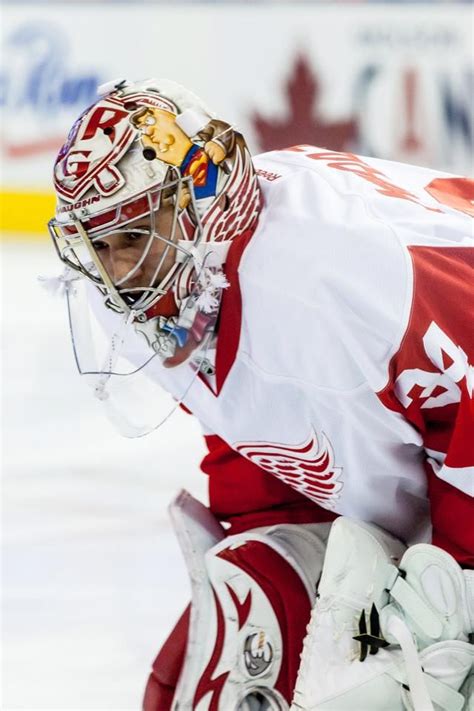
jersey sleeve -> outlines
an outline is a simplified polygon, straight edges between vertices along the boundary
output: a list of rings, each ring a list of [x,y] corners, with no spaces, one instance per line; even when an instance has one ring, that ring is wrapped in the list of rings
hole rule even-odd
[[[209,451],[201,463],[202,470],[209,476],[209,489],[210,509],[219,520],[230,523],[232,534],[260,526],[266,526],[284,523],[317,523],[333,521],[337,515],[324,509],[242,456],[231,448],[226,442],[216,435],[209,434],[204,436]]]
[[[474,331],[473,324],[474,302],[473,294],[474,254],[471,247],[436,247],[414,246],[409,248],[412,263],[414,284],[411,312],[407,328],[397,353],[390,359],[388,384],[378,395],[385,406],[403,415],[421,433],[426,456],[425,467],[427,474],[433,529],[433,543],[447,550],[464,566],[474,567],[474,416],[472,393],[474,381]]]

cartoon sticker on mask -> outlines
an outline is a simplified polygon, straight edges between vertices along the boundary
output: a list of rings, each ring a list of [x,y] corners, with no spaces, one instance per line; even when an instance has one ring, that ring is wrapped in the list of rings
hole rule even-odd
[[[156,158],[172,166],[179,168],[183,177],[192,176],[195,197],[198,201],[216,196],[218,191],[219,166],[230,156],[236,146],[235,133],[227,123],[212,119],[194,138],[198,139],[199,143],[193,141],[181,128],[176,121],[177,115],[171,111],[150,106],[144,106],[133,114],[131,118],[132,125],[141,131],[141,141],[144,148],[144,156],[151,160]],[[188,191],[182,197],[180,207],[184,209],[190,203],[190,196]]]

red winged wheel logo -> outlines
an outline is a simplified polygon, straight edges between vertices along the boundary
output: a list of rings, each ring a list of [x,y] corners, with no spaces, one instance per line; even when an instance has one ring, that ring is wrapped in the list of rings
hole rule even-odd
[[[235,450],[261,468],[276,476],[282,481],[317,503],[327,508],[333,508],[344,485],[340,480],[342,473],[342,467],[336,467],[334,453],[331,443],[323,432],[320,436],[313,430],[307,440],[300,445],[292,446],[261,442],[246,443],[240,442],[234,445]]]

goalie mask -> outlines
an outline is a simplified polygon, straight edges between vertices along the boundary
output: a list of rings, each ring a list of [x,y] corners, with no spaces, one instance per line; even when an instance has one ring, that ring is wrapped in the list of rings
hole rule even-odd
[[[78,118],[57,158],[54,169],[54,183],[58,199],[55,219],[50,220],[49,229],[59,257],[67,267],[65,279],[83,277],[93,295],[92,300],[100,301],[138,334],[166,368],[177,367],[195,358],[213,336],[222,290],[228,285],[222,269],[231,240],[256,226],[260,205],[259,188],[245,140],[230,125],[215,118],[195,95],[176,84],[163,80],[149,80],[133,84],[123,80],[99,88],[101,98]],[[114,356],[100,372],[109,376],[114,372],[117,348],[115,344]],[[69,310],[74,343],[74,310],[70,303]],[[79,290],[67,289],[69,297]],[[91,367],[78,365],[83,372]]]

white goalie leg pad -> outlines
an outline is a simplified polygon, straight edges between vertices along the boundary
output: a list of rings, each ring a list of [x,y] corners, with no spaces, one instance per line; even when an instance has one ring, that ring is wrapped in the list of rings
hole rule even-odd
[[[316,586],[320,576],[330,524],[281,525],[249,531],[228,537],[208,509],[185,492],[181,492],[170,508],[171,516],[189,571],[192,589],[192,602],[186,656],[173,703],[173,711],[271,711],[287,711],[296,678],[303,638],[315,597]]]
[[[415,546],[406,552],[404,544],[377,527],[341,517],[334,523],[330,534],[318,598],[312,613],[291,711],[314,711],[320,709],[377,711],[382,708],[397,711],[408,709],[431,711],[435,708],[461,711],[465,700],[459,690],[473,662],[473,647],[465,641],[465,618],[460,612],[460,603],[449,596],[449,619],[439,593],[423,598],[421,587],[435,576],[429,565],[422,565],[421,557],[436,547],[420,545],[429,550],[421,551]],[[448,561],[436,552],[429,560],[442,568],[440,590],[452,590],[462,597],[460,569],[452,569],[453,560]],[[423,631],[423,643],[417,645],[401,603],[406,605]],[[449,587],[446,577],[448,567],[453,577]],[[405,562],[409,573],[400,573],[398,565],[404,570]],[[422,571],[428,569],[429,575],[424,577]],[[397,600],[390,593],[395,589]]]

